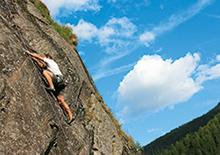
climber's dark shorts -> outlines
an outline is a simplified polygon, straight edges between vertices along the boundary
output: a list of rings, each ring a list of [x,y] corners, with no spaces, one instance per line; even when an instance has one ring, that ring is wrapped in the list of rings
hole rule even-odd
[[[57,75],[53,75],[53,82],[55,89],[54,95],[56,96],[56,97],[60,95],[64,95],[65,85],[63,80],[63,76]]]

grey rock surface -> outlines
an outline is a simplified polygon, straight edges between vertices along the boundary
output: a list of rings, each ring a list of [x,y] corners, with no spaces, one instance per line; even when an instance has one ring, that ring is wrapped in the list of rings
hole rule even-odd
[[[63,155],[129,155],[137,154],[135,147],[129,144],[129,140],[124,136],[120,134],[120,131],[109,114],[106,106],[97,91],[83,63],[76,50],[70,45],[49,25],[44,17],[40,14],[31,1],[27,0],[1,0],[0,3],[0,94],[0,155],[38,155],[42,154]],[[68,83],[65,92],[66,101],[71,104],[71,109],[74,113],[78,107],[80,107],[79,116],[70,126],[65,123],[64,114],[53,96],[47,93],[44,87],[44,83],[38,70],[30,57],[25,54],[25,49],[27,46],[40,51],[45,51],[51,54],[53,58],[57,61]],[[77,96],[79,96],[78,100],[76,101]]]

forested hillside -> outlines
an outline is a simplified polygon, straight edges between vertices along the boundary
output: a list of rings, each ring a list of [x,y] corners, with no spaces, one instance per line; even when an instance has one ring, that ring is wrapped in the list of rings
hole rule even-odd
[[[179,154],[184,155],[210,155],[216,155],[220,154],[220,102],[216,107],[206,114],[180,127],[161,137],[148,145],[144,147],[144,154],[151,155],[171,155],[171,154],[175,155]]]

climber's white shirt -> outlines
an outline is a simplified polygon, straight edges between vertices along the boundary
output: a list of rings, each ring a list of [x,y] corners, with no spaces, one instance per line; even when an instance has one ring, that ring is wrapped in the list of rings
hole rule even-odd
[[[44,61],[47,65],[47,69],[53,73],[55,75],[62,75],[62,74],[59,68],[57,63],[53,60],[48,58],[45,58],[43,59]]]

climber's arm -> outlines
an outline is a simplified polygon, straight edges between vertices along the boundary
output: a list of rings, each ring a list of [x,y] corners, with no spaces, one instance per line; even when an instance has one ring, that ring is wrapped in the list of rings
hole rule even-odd
[[[43,61],[36,58],[32,57],[33,61],[34,59],[36,63],[37,61],[38,66],[42,68],[45,68],[46,67],[46,63]]]
[[[45,68],[46,66],[46,65],[43,59],[45,59],[43,58],[45,57],[40,54],[32,53],[26,50],[26,53],[32,56],[32,59],[36,61],[34,62],[38,62],[37,63],[41,68]]]
[[[34,53],[32,53],[28,51],[26,51],[26,53],[32,56],[32,57],[42,61],[44,61],[44,57],[42,55]]]

